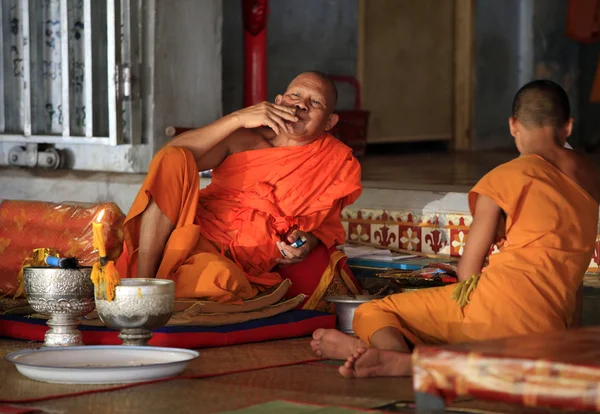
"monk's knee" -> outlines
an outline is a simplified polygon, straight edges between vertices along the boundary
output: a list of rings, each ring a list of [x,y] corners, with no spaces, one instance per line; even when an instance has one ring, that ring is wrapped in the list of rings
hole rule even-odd
[[[378,307],[372,302],[368,302],[362,304],[356,308],[354,313],[353,320],[353,329],[356,333],[357,327],[361,328],[361,322],[365,320],[365,316],[370,315],[378,311]]]
[[[197,172],[197,168],[195,160],[191,152],[186,148],[170,146],[167,146],[163,148],[154,156],[150,165],[150,169],[163,169],[167,167],[170,169],[187,169],[191,168],[194,172]]]

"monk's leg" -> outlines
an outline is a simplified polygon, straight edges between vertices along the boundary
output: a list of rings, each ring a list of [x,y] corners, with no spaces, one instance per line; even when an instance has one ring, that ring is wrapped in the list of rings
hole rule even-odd
[[[349,357],[339,371],[344,377],[393,376],[404,376],[412,374],[411,346],[423,343],[436,344],[463,341],[461,328],[464,317],[461,308],[451,300],[451,293],[455,286],[451,286],[427,289],[414,292],[398,294],[364,304],[356,309],[353,324],[354,332],[371,348],[362,348]]]
[[[128,254],[127,277],[154,277],[167,278],[173,270],[172,266],[182,263],[188,256],[196,244],[199,232],[194,224],[194,220],[199,197],[199,175],[195,160],[189,150],[173,147],[165,147],[155,155],[151,163],[146,178],[131,207],[123,226],[124,238]],[[185,243],[176,243],[176,250],[170,252],[168,260],[170,266],[163,265],[168,252],[171,234],[178,231],[185,232]]]
[[[160,209],[152,197],[147,207],[141,215],[141,221],[138,254],[138,267],[137,278],[153,278],[155,277],[163,255],[164,248],[175,226],[165,214]]]

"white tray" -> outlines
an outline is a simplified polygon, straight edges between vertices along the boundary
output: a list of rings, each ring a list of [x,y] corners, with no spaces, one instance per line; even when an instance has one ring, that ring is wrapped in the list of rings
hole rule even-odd
[[[175,376],[182,372],[187,366],[189,362],[199,356],[199,352],[184,349],[143,346],[83,346],[77,347],[42,348],[17,351],[6,355],[5,359],[14,364],[20,373],[33,380],[52,383],[79,384],[116,384],[148,381]]]

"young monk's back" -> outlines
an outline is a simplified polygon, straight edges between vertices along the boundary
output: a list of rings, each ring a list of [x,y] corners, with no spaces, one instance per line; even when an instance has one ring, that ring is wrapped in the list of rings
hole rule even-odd
[[[575,296],[593,254],[598,224],[598,191],[595,176],[573,151],[565,151],[551,163],[537,154],[526,155],[498,167],[485,176],[470,193],[469,200],[473,211],[477,195],[485,195],[493,199],[506,214],[506,239],[499,252],[491,256],[489,265],[485,268],[469,304],[465,307],[463,333],[471,339],[484,339],[536,332],[545,332],[564,328],[570,325],[575,305]],[[572,169],[578,163],[580,171]]]

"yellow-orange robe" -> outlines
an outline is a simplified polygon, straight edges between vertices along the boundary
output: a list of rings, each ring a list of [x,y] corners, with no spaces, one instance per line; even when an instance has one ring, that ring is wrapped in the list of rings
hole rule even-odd
[[[353,325],[358,336],[368,342],[377,330],[389,326],[399,329],[411,344],[435,344],[490,339],[565,329],[571,324],[577,293],[594,252],[598,221],[598,203],[568,176],[537,155],[527,155],[497,167],[481,179],[468,195],[471,213],[475,215],[476,200],[480,194],[491,198],[506,214],[506,240],[499,252],[491,256],[487,267],[483,270],[476,289],[471,295],[469,303],[462,309],[450,298],[455,285],[393,295],[382,300],[362,305],[356,310]]]
[[[176,226],[167,242],[157,277],[175,280],[177,297],[197,297],[222,302],[238,302],[254,297],[258,292],[282,282],[281,275],[272,271],[281,255],[275,245],[287,232],[296,227],[303,232],[312,232],[327,248],[344,242],[345,236],[341,221],[341,210],[356,200],[362,191],[360,180],[360,166],[348,147],[329,134],[325,134],[314,142],[304,146],[261,149],[237,153],[228,156],[213,172],[212,182],[207,188],[200,190],[198,169],[190,151],[176,147],[166,147],[157,154],[151,163],[147,177],[129,212],[124,225],[124,236],[127,254],[127,277],[135,277],[137,272],[137,252],[139,240],[141,216],[152,196],[160,209]]]

